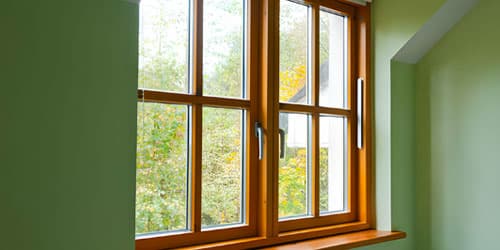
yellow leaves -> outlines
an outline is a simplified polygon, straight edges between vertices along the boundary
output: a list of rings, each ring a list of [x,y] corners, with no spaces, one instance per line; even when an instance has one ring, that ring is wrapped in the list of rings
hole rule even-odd
[[[294,66],[293,70],[289,70],[283,71],[279,73],[280,79],[280,101],[286,101],[293,97],[300,89],[304,87],[306,81],[307,69],[305,65]]]
[[[304,148],[289,148],[287,151],[287,155],[285,159],[280,159],[279,178],[279,217],[298,215],[299,214],[304,214],[306,210],[307,168],[307,150]]]
[[[230,152],[228,156],[226,157],[226,161],[227,163],[231,163],[236,162],[240,160],[239,153],[240,152],[232,151],[234,152]]]

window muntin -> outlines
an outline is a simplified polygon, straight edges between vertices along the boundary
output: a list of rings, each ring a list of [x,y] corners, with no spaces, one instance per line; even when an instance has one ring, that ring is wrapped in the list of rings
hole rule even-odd
[[[259,52],[258,43],[249,38],[248,26],[252,26],[253,34],[260,33],[262,26],[258,27],[253,20],[259,16],[255,11],[260,11],[259,7],[248,8],[253,1],[245,2],[243,22],[244,27],[242,61],[241,96],[220,94],[213,94],[206,90],[203,71],[204,63],[203,12],[200,3],[209,1],[192,0],[190,4],[190,46],[189,94],[185,94],[161,89],[141,89],[138,96],[147,102],[184,105],[188,106],[190,134],[189,146],[191,150],[188,161],[192,167],[188,177],[190,182],[188,190],[189,204],[187,233],[173,231],[156,235],[164,238],[162,247],[176,247],[260,235],[260,230],[256,218],[256,206],[251,205],[257,201],[254,191],[263,188],[259,182],[267,182],[261,177],[251,173],[255,167],[251,163],[257,154],[250,152],[255,149],[256,140],[253,136],[253,123],[259,116],[255,103],[265,104],[260,95],[255,89],[256,79],[260,78],[258,68],[248,63],[253,58],[262,59],[254,54]],[[341,4],[336,1],[318,1],[289,1],[293,6],[306,7],[307,11],[305,47],[306,57],[304,84],[306,97],[304,102],[294,102],[281,99],[279,89],[275,89],[277,110],[267,114],[272,118],[281,114],[305,115],[308,119],[309,127],[307,136],[308,146],[308,182],[304,185],[306,192],[306,212],[284,217],[277,215],[274,219],[272,213],[261,214],[274,222],[280,232],[339,224],[356,221],[356,218],[365,220],[365,215],[357,215],[358,202],[357,190],[353,188],[358,171],[353,167],[356,163],[352,141],[355,137],[353,127],[356,118],[350,108],[355,108],[352,85],[352,48],[351,31],[354,8]],[[241,170],[242,193],[241,220],[235,223],[220,223],[214,227],[208,227],[202,224],[202,185],[203,159],[202,154],[203,150],[203,111],[208,108],[235,110],[242,113],[242,131],[245,150],[242,154],[242,160],[244,166]],[[319,51],[320,37],[320,11],[339,16],[344,20],[344,73],[343,106],[326,105],[320,104],[320,55]],[[343,121],[344,147],[344,186],[343,209],[321,206],[321,196],[325,197],[325,192],[320,183],[329,183],[330,179],[322,180],[319,175],[321,170],[325,170],[324,158],[321,154],[321,147],[320,137],[325,133],[321,131],[321,120],[334,117]],[[279,193],[279,186],[275,192],[270,185],[264,192],[273,192],[276,197]],[[273,131],[267,131],[266,140],[274,140]],[[248,15],[248,9],[253,9],[253,14]],[[138,239],[157,239],[153,238],[138,237]],[[279,168],[279,160],[277,160],[275,168]],[[279,202],[274,206],[279,211]],[[250,78],[254,84],[245,81]],[[247,54],[250,48],[252,55]],[[249,98],[239,100],[234,98]],[[279,179],[279,173],[274,178]],[[277,31],[274,36],[279,37]],[[365,201],[360,200],[363,206]]]

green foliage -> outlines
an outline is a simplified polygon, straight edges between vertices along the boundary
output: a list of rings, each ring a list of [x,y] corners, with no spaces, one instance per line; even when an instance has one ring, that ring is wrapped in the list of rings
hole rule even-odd
[[[185,228],[186,215],[187,179],[187,115],[186,108],[182,106],[155,104],[139,104],[138,114],[138,140],[136,204],[136,232],[138,233],[180,229]]]
[[[203,115],[203,134],[202,175],[202,225],[206,226],[227,224],[240,222],[241,211],[242,175],[241,155],[242,147],[242,114],[240,110],[235,110],[216,108],[204,108]]]
[[[279,179],[279,216],[282,217],[307,214],[307,190],[306,186],[307,182],[307,157],[305,148],[287,148],[285,159],[280,160]]]
[[[319,167],[320,173],[320,197],[319,195],[320,201],[320,211],[327,211],[328,209],[328,148],[320,148],[320,169]]]
[[[280,94],[279,101],[287,101],[296,94],[299,90],[305,86],[306,82],[307,62],[307,47],[307,8],[305,7],[291,2],[281,1],[280,10],[280,49],[279,58],[280,62],[279,66],[280,70],[279,78],[280,82]]]
[[[181,1],[145,0],[141,4],[141,12],[144,16],[141,19],[141,30],[139,50],[139,86],[147,88],[164,90],[178,92],[187,92],[188,68],[188,35],[187,2]]]

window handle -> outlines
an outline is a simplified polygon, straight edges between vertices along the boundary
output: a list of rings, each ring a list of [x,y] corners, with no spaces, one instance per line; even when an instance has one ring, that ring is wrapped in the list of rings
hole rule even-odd
[[[285,131],[283,129],[279,129],[280,143],[280,153],[279,155],[280,159],[284,159],[285,157]]]
[[[357,83],[357,146],[360,150],[363,146],[363,82],[363,78],[358,78]]]
[[[264,143],[263,136],[263,130],[262,126],[260,122],[256,122],[255,125],[255,135],[258,139],[258,156],[259,160],[262,160],[263,158],[263,149]]]

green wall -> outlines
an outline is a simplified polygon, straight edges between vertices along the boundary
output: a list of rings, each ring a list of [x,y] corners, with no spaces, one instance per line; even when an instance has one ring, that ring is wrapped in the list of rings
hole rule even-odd
[[[415,194],[416,190],[414,177],[415,169],[415,143],[414,116],[415,104],[413,91],[415,87],[415,66],[391,61],[392,58],[399,50],[441,6],[446,1],[442,0],[424,0],[420,1],[404,0],[375,0],[372,6],[373,69],[374,79],[375,146],[376,192],[376,206],[377,228],[383,230],[401,230],[408,233],[408,237],[402,240],[366,247],[361,249],[414,249],[416,236],[415,227]]]
[[[0,116],[0,233],[1,249],[44,249],[121,250],[134,249],[135,139],[136,130],[137,42],[138,13],[137,6],[124,1],[69,0],[47,0],[43,1],[3,1],[0,8],[0,29],[2,33],[0,43]]]
[[[498,197],[500,169],[498,158],[500,146],[500,135],[497,131],[500,123],[500,51],[498,46],[500,42],[497,13],[500,8],[500,2],[495,0],[481,0],[478,5],[453,28],[417,65],[417,150],[419,158],[417,176],[417,201],[419,213],[417,225],[421,234],[418,249],[460,250],[481,249],[499,249],[497,240],[500,217],[497,212],[500,205]]]
[[[416,207],[415,196],[416,192],[415,179],[415,89],[415,65],[413,65],[392,61],[391,66],[391,156],[391,172],[391,229],[403,231],[407,233],[407,238],[403,240],[394,241],[367,247],[363,249],[415,249],[417,233],[415,229],[416,221],[415,216],[416,212],[415,205]]]

